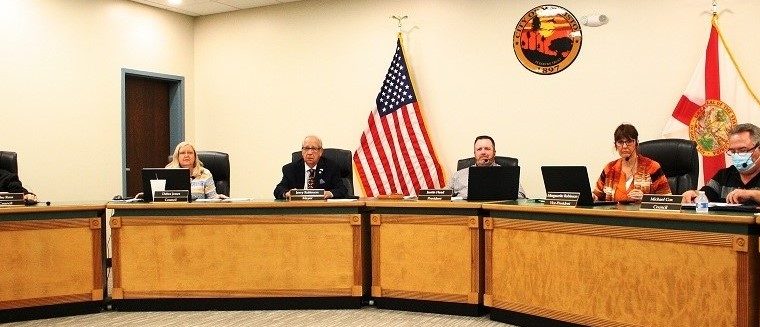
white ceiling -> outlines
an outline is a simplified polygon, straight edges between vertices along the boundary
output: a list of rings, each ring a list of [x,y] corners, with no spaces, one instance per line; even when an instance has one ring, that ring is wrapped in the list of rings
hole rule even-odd
[[[177,5],[170,5],[168,0],[130,0],[132,1],[167,10],[191,16],[200,16],[233,11],[250,8],[298,1],[302,0],[183,0],[181,4]]]

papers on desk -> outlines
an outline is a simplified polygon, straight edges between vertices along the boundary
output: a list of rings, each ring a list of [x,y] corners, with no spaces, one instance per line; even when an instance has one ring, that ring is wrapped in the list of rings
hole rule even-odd
[[[713,207],[735,207],[742,206],[742,204],[734,203],[713,202],[708,203],[708,207],[712,208]],[[695,203],[685,203],[681,205],[683,206],[681,207],[688,208],[693,208],[695,207]]]
[[[124,203],[143,202],[143,199],[137,198],[130,198],[126,199],[121,199],[113,200],[109,200],[110,202],[123,203]]]
[[[244,202],[251,201],[251,198],[227,198],[225,199],[215,198],[213,199],[198,199],[194,201],[197,202]]]
[[[755,205],[737,204],[733,204],[718,202],[710,202],[709,205],[710,210],[715,211],[741,212],[747,212],[756,213],[760,212],[760,207]],[[684,204],[682,207],[683,209],[694,210],[696,206],[692,203],[688,204]]]
[[[734,203],[728,203],[714,202],[710,202],[709,205],[709,207],[729,207],[738,206],[742,206],[742,204]]]

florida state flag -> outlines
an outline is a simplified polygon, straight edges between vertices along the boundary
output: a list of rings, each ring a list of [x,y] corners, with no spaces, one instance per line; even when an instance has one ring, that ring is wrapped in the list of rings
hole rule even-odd
[[[712,26],[707,48],[696,69],[687,87],[675,108],[663,131],[663,136],[671,138],[687,138],[695,141],[702,161],[701,172],[703,179],[699,184],[702,185],[711,178],[718,170],[727,166],[730,162],[724,153],[728,148],[729,130],[738,123],[760,123],[760,103],[741,74],[740,70],[718,28],[717,16],[713,16]]]

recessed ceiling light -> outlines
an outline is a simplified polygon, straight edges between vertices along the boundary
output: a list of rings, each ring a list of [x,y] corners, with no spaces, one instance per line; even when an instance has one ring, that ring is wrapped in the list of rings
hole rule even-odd
[[[168,4],[173,6],[177,6],[182,4],[183,0],[168,0]]]

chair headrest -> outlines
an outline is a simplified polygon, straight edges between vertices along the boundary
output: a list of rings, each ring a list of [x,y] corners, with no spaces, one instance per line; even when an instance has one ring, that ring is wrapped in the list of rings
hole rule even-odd
[[[211,171],[214,176],[214,180],[229,180],[230,174],[230,169],[229,156],[227,153],[215,151],[198,151],[198,159],[203,163],[204,167]]]
[[[18,173],[17,156],[17,152],[7,151],[0,151],[0,169],[2,169],[10,172],[16,174]]]
[[[517,158],[501,156],[496,156],[495,161],[498,165],[503,166],[518,166],[519,161]],[[457,171],[467,167],[471,166],[475,164],[475,157],[469,157],[471,158],[460,159],[457,164]]]
[[[699,169],[698,155],[696,148],[696,143],[690,140],[678,139],[657,139],[643,142],[639,144],[639,152],[644,156],[653,159],[659,163],[666,175],[671,176],[689,174]]]

